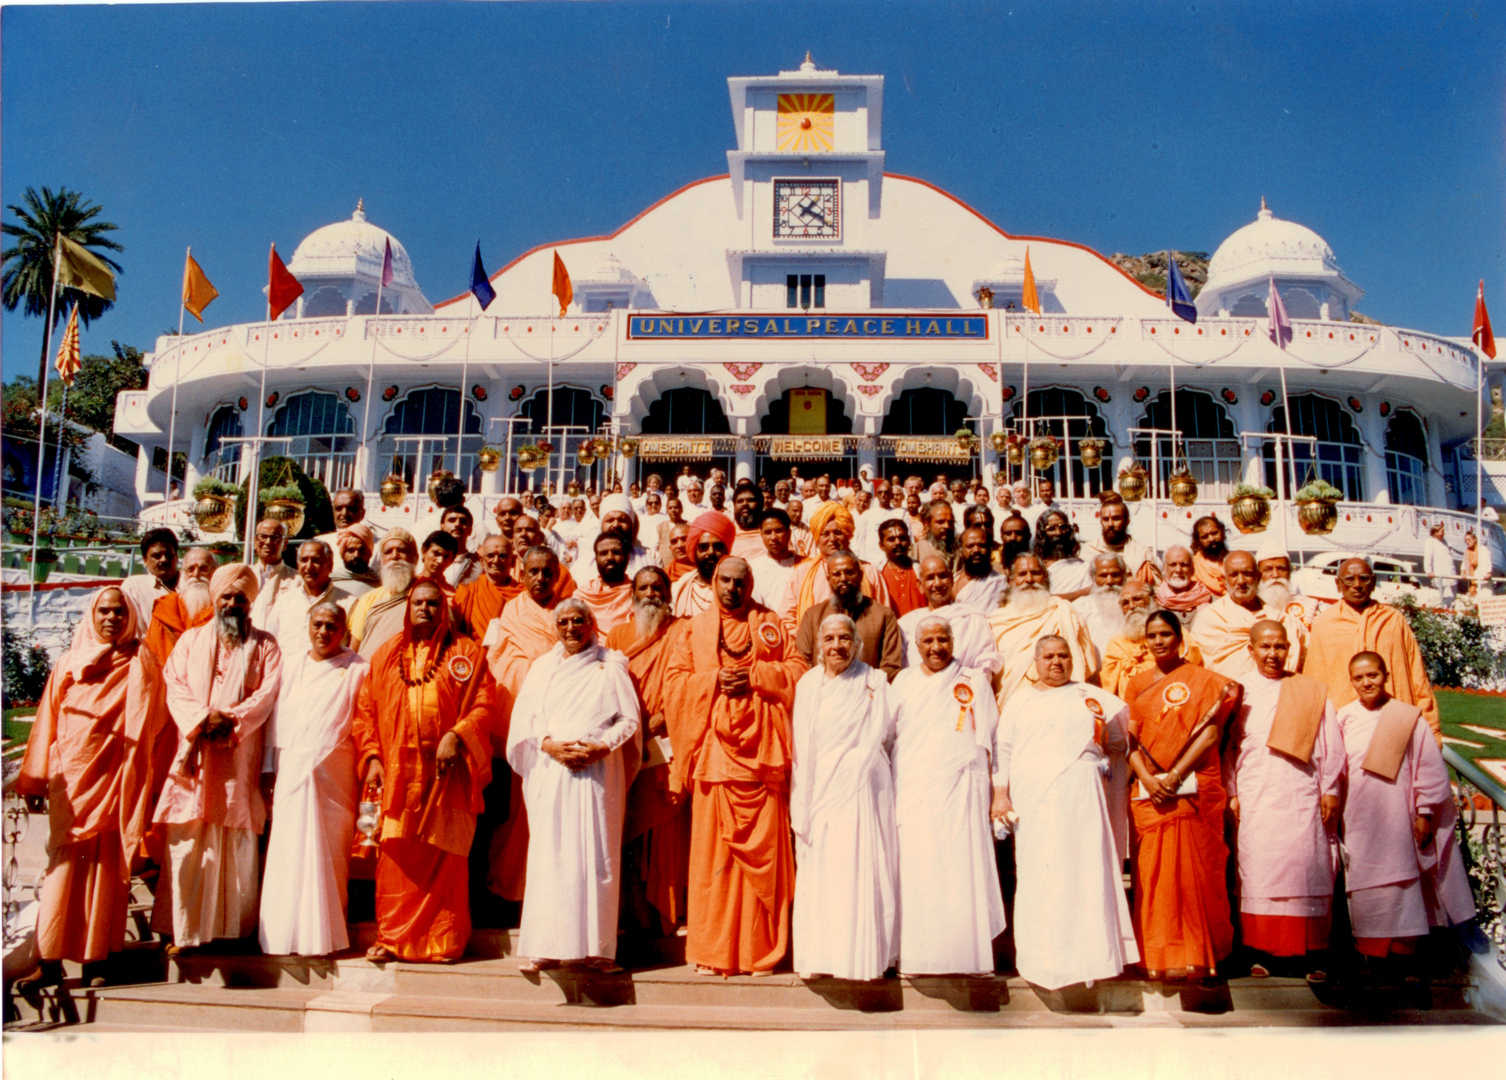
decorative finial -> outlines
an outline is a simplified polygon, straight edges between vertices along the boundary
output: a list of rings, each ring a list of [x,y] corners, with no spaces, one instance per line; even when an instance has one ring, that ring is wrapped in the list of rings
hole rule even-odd
[[[1266,198],[1262,194],[1260,209],[1258,216],[1259,219],[1263,220],[1271,218],[1273,216],[1267,205]]]
[[[810,50],[807,48],[804,59],[799,70],[806,71],[814,71],[815,67]]]
[[[359,221],[365,221],[366,217],[364,210],[364,201],[363,197],[358,197],[358,202],[352,220]]]

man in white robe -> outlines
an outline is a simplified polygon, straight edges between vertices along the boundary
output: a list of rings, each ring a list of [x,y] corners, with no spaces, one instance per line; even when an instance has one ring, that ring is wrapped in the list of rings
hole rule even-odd
[[[794,756],[790,788],[791,827],[795,837],[796,880],[793,908],[794,967],[803,979],[821,975],[860,981],[878,979],[897,962],[899,945],[898,845],[895,826],[892,769],[888,752],[895,734],[887,677],[856,658],[860,650],[856,626],[848,615],[838,612],[825,616],[818,629],[816,664],[796,685],[793,718]]]
[[[324,599],[310,608],[305,634],[311,646],[283,651],[284,667],[273,739],[278,766],[257,936],[263,952],[270,954],[326,955],[349,947],[346,914],[348,866],[359,798],[352,721],[357,693],[368,670],[368,662],[343,644],[347,620],[345,610],[334,599]]]
[[[921,560],[918,569],[928,606],[913,610],[899,620],[907,665],[916,666],[922,663],[917,641],[919,624],[926,618],[936,616],[946,619],[952,630],[954,659],[963,668],[984,670],[990,677],[1002,668],[1002,660],[997,651],[994,636],[987,617],[973,606],[957,602],[954,595],[954,575],[948,562],[941,556],[931,555]]]
[[[998,716],[987,674],[962,668],[953,660],[951,627],[945,618],[933,616],[922,620],[916,632],[923,665],[904,669],[890,687],[897,703],[894,763],[901,905],[900,971],[905,974],[988,974],[994,970],[992,942],[1006,927],[1005,915],[995,863],[993,837],[989,818],[991,797],[989,758]]]
[[[1065,640],[1053,635],[1038,639],[1034,652],[1040,681],[1013,694],[1002,712],[996,737],[992,818],[1007,823],[1015,834],[1016,888],[1014,906],[1016,965],[1021,976],[1046,990],[1115,977],[1140,957],[1122,882],[1123,852],[1116,839],[1115,817],[1128,821],[1122,776],[1115,799],[1107,789],[1115,757],[1122,763],[1127,751],[1128,705],[1098,688],[1070,681],[1072,656]]]
[[[252,625],[265,629],[270,623],[270,611],[284,590],[296,585],[297,575],[293,568],[283,562],[287,533],[286,526],[278,521],[267,519],[258,522],[253,535],[253,548],[255,560],[250,566],[256,576],[258,591],[250,613]]]
[[[1071,606],[1086,628],[1101,658],[1111,642],[1124,633],[1124,615],[1120,606],[1120,597],[1127,575],[1125,562],[1119,555],[1112,553],[1094,555],[1089,561],[1093,584],[1089,593],[1073,601]]]
[[[298,581],[283,590],[271,609],[264,629],[276,638],[285,658],[302,653],[308,649],[308,616],[315,604],[328,600],[337,603],[348,611],[354,599],[333,581],[334,555],[332,549],[321,540],[306,540],[298,547]]]
[[[1008,577],[994,570],[991,562],[993,547],[988,529],[978,526],[965,528],[958,539],[958,552],[955,575],[955,597],[958,604],[970,606],[985,615],[999,606],[1008,589]]]
[[[594,616],[585,602],[569,597],[553,609],[559,642],[530,666],[513,707],[507,739],[507,761],[521,778],[529,829],[526,882],[518,947],[526,974],[574,960],[605,971],[615,967],[621,875],[621,850],[627,791],[638,766],[639,705],[625,656],[599,643]]]

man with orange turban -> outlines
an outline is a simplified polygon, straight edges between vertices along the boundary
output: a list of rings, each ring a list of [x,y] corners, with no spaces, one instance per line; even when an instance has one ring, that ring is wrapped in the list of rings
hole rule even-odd
[[[720,512],[708,510],[697,517],[690,525],[686,535],[686,553],[695,566],[695,573],[682,575],[673,585],[671,603],[673,613],[680,617],[691,617],[714,607],[713,573],[720,560],[729,554],[735,539],[736,531],[732,521]]]
[[[832,595],[824,570],[826,557],[834,552],[850,550],[856,530],[855,520],[850,510],[840,502],[829,501],[821,504],[811,517],[810,526],[814,542],[811,554],[793,568],[784,598],[775,610],[788,634],[793,637],[805,612]],[[862,580],[860,592],[877,603],[887,607],[889,603],[888,591],[878,570],[869,562],[860,562]]]

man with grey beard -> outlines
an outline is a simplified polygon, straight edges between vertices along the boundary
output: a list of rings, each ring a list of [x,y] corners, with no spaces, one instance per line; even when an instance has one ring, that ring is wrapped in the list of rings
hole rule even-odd
[[[1010,570],[1010,587],[1003,604],[989,615],[989,622],[1004,666],[995,680],[999,704],[1003,704],[1014,690],[1038,679],[1034,664],[1035,642],[1047,635],[1061,636],[1067,643],[1071,654],[1073,680],[1096,683],[1099,666],[1099,653],[1082,621],[1067,600],[1051,594],[1048,583],[1048,573],[1044,560],[1033,554],[1018,556]]]
[[[407,604],[407,595],[416,575],[418,559],[417,540],[405,529],[394,527],[383,540],[381,546],[381,586],[358,598],[351,607],[349,620],[352,645],[363,658],[369,659],[378,647],[401,631]]]
[[[1109,643],[1124,632],[1124,617],[1120,605],[1120,594],[1127,576],[1125,563],[1119,555],[1112,553],[1103,553],[1092,558],[1089,563],[1093,583],[1088,593],[1072,602],[1072,606],[1087,627],[1095,644],[1101,653],[1105,651]]]
[[[185,630],[209,621],[212,616],[209,585],[217,566],[213,553],[206,548],[192,548],[183,554],[176,590],[160,595],[152,608],[151,621],[144,635],[145,644],[161,662],[165,662],[172,649]]]
[[[281,653],[273,636],[252,626],[250,613],[259,589],[256,570],[241,562],[221,566],[211,578],[210,593],[215,613],[213,622],[185,631],[163,668],[168,708],[178,742],[153,821],[165,827],[168,888],[159,893],[160,904],[170,903],[174,953],[219,939],[245,937],[256,929],[259,873],[257,837],[266,822],[266,805],[257,781],[263,755],[263,734],[276,702],[281,680]]]
[[[1266,609],[1283,613],[1284,618],[1294,620],[1301,624],[1304,634],[1311,631],[1313,620],[1322,606],[1314,599],[1296,590],[1292,582],[1292,561],[1288,552],[1275,539],[1268,539],[1257,549],[1255,556],[1260,582],[1258,590],[1259,598]]]
[[[606,635],[606,647],[624,653],[643,713],[643,763],[630,789],[623,838],[624,885],[621,902],[627,920],[654,935],[671,934],[685,919],[690,827],[688,799],[680,803],[669,796],[668,764],[674,755],[665,714],[665,671],[668,658],[685,627],[685,620],[674,617],[670,607],[670,579],[664,570],[650,565],[633,576],[632,619],[616,626]]]

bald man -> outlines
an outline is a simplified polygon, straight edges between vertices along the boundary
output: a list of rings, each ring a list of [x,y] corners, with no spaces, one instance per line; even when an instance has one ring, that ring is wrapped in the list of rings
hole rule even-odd
[[[1289,615],[1285,610],[1267,608],[1260,594],[1261,579],[1254,554],[1247,551],[1234,551],[1225,556],[1222,566],[1225,593],[1197,610],[1187,635],[1190,641],[1201,653],[1208,668],[1229,678],[1242,679],[1253,670],[1254,661],[1248,647],[1250,630],[1260,620],[1275,620],[1286,628],[1289,644],[1286,662],[1288,671],[1300,671],[1308,632],[1300,617]]]

